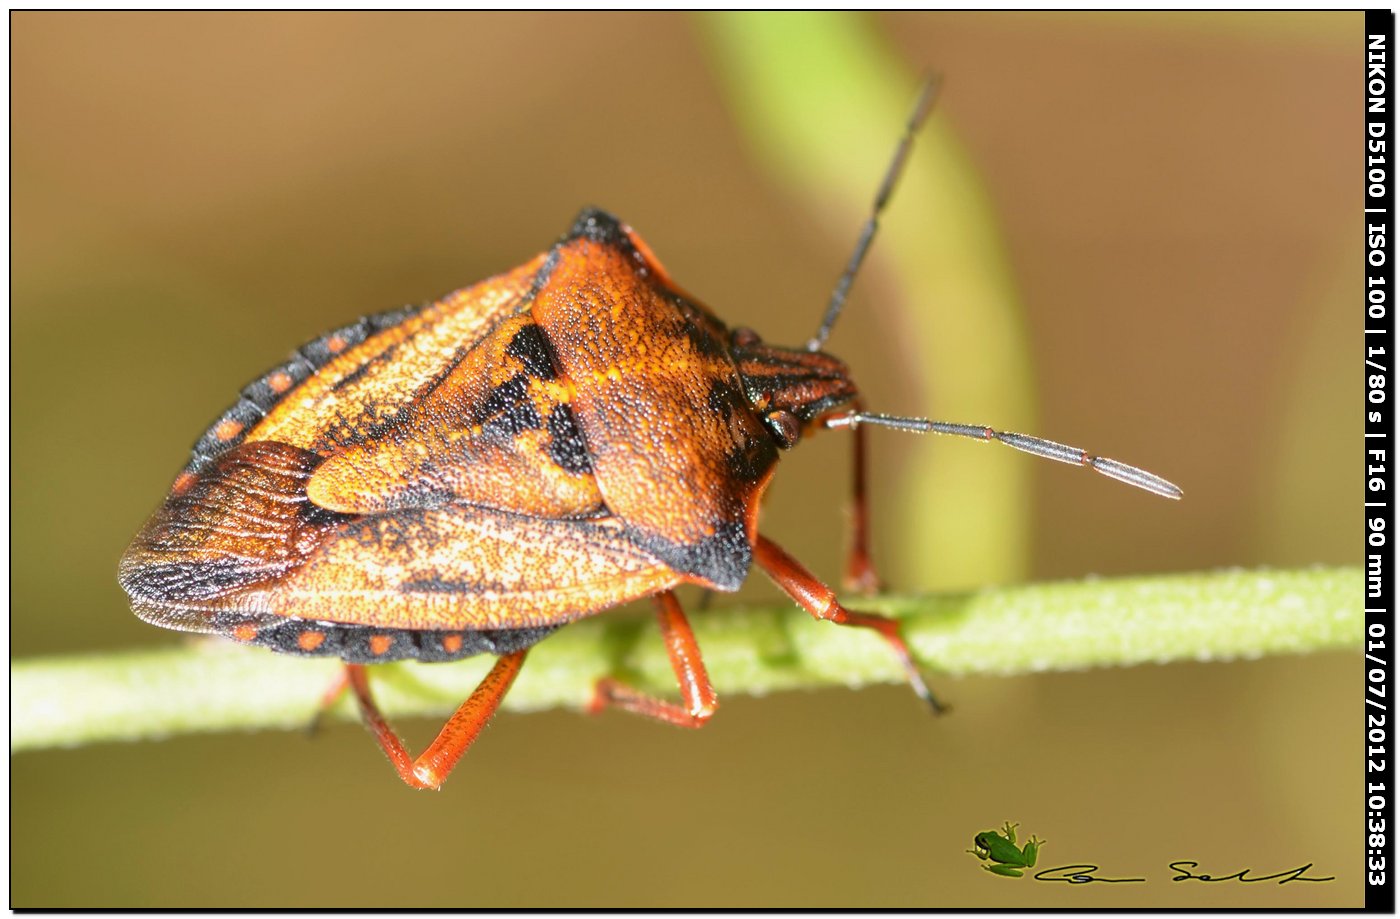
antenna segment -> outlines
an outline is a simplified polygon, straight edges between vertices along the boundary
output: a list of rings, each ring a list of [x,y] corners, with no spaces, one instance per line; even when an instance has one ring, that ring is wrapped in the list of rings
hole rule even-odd
[[[925,77],[919,97],[909,118],[892,160],[877,191],[870,213],[863,226],[855,248],[842,275],[838,279],[817,332],[807,343],[807,350],[815,352],[823,347],[843,307],[854,279],[869,249],[878,226],[878,220],[890,197],[904,167],[915,136],[931,110],[941,82],[937,75],[930,74]]]
[[[856,412],[825,419],[826,428],[855,427],[860,424],[872,424],[920,433],[934,433],[965,437],[986,441],[995,440],[1024,452],[1073,465],[1086,466],[1106,476],[1170,499],[1183,498],[1183,490],[1167,480],[1141,469],[1112,459],[1090,455],[1085,450],[1029,435],[1000,431],[983,426],[861,412]]]

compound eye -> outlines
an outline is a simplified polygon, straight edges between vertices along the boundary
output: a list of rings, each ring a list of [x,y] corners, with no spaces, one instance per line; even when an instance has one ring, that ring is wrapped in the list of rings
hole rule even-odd
[[[781,448],[788,449],[794,446],[801,437],[802,425],[799,419],[790,412],[780,409],[768,413],[763,416],[763,422],[778,443]]]
[[[757,332],[747,327],[740,327],[732,330],[730,338],[732,347],[751,347],[761,343],[761,339]]]

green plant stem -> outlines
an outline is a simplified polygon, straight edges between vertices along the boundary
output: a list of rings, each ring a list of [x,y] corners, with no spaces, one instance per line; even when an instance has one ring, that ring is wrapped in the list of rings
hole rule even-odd
[[[852,606],[899,617],[914,653],[933,674],[1003,674],[1186,660],[1217,660],[1360,646],[1363,633],[1362,579],[1358,568],[1231,572],[1044,584],[933,596],[866,598]],[[306,727],[336,673],[337,661],[293,657],[203,639],[177,648],[15,662],[11,671],[11,751],[170,736],[187,732]],[[691,617],[712,678],[721,695],[831,686],[899,682],[904,679],[887,646],[871,632],[818,622],[794,607],[713,610]],[[517,712],[586,704],[595,678],[612,672],[651,692],[674,696],[674,676],[650,618],[605,615],[569,625],[534,648],[504,707]],[[443,715],[464,700],[492,661],[475,659],[452,665],[390,664],[375,668],[376,694],[389,715]],[[355,716],[344,700],[334,714]]]

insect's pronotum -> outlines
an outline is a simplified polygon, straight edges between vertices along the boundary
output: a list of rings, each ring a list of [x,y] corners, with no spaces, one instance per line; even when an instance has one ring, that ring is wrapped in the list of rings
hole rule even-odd
[[[674,589],[683,583],[733,592],[755,563],[786,593],[819,620],[875,630],[890,644],[919,696],[938,708],[893,619],[846,609],[827,586],[758,529],[759,504],[781,454],[820,429],[850,427],[856,458],[854,527],[846,578],[870,590],[877,582],[866,548],[863,424],[996,440],[1037,455],[1079,464],[1169,498],[1181,497],[1177,487],[1143,470],[1045,440],[983,427],[867,413],[845,364],[823,350],[935,91],[926,83],[848,265],[814,337],[802,348],[771,346],[747,328],[728,329],[711,311],[677,287],[635,231],[602,211],[585,209],[559,243],[526,264],[425,305],[371,316],[325,334],[252,383],[194,445],[191,460],[121,560],[120,579],[138,616],[159,626],[212,633],[291,654],[338,656],[365,720],[406,784],[438,788],[495,710],[533,646],[564,623],[652,596],[683,704],[655,699],[603,674],[595,686],[593,707],[614,706],[679,725],[699,727],[714,714],[717,699]],[[366,664],[403,659],[450,661],[481,653],[497,655],[496,664],[423,755],[412,757],[380,714],[368,686]]]

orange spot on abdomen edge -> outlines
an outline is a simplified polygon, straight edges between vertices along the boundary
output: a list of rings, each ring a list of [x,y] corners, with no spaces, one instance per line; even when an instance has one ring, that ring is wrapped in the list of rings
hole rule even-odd
[[[222,441],[228,441],[237,437],[243,430],[243,424],[233,419],[225,419],[217,424],[214,429],[214,433],[217,438]]]

